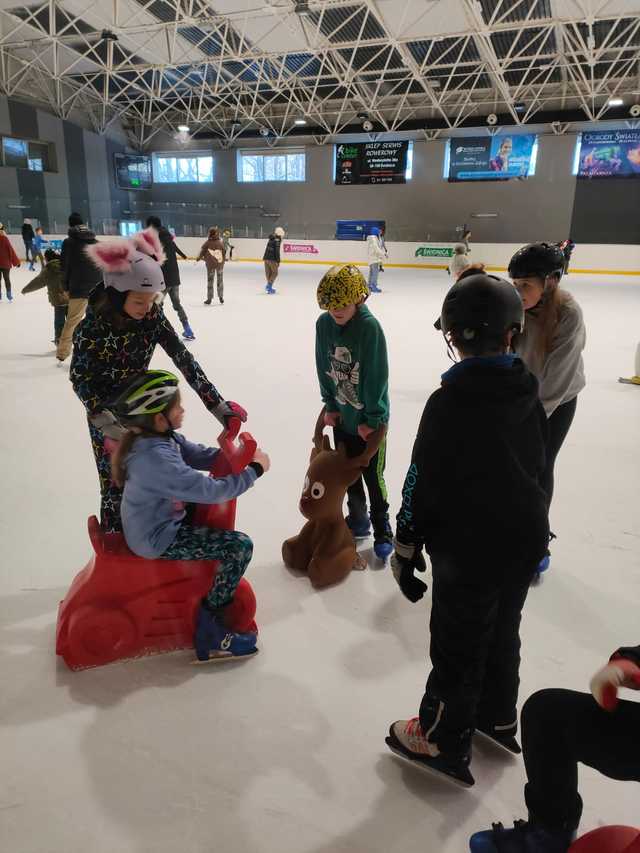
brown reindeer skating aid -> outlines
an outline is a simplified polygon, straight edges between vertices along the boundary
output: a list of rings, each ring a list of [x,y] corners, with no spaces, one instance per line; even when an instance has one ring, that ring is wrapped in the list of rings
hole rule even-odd
[[[307,521],[299,535],[285,541],[282,548],[283,561],[288,568],[308,573],[313,587],[320,588],[340,582],[354,569],[364,568],[366,564],[357,553],[353,536],[347,525],[343,515],[343,502],[348,487],[356,481],[377,451],[385,435],[386,427],[382,426],[369,436],[365,450],[357,457],[349,458],[343,444],[333,450],[328,436],[323,436],[324,408],[317,422],[314,437],[314,444],[300,502],[300,511]]]

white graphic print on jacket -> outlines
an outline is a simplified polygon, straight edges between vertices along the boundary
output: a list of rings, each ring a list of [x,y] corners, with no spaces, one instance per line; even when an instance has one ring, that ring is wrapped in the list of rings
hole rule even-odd
[[[360,401],[358,392],[360,368],[358,361],[354,364],[350,350],[346,347],[336,346],[334,353],[329,355],[331,370],[326,372],[336,386],[336,401],[342,405],[350,405],[357,410],[364,409],[364,404]]]

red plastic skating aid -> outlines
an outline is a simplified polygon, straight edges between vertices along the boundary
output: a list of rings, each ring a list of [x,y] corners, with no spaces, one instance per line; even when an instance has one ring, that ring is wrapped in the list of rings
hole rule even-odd
[[[640,853],[640,829],[631,827],[614,825],[599,828],[588,833],[576,841],[569,849],[569,853]]]
[[[86,567],[76,576],[59,608],[56,635],[56,651],[73,670],[102,665],[120,660],[192,647],[196,613],[200,600],[210,588],[217,564],[212,561],[177,561],[139,558],[129,550],[122,534],[103,534],[96,516],[89,517],[89,536],[95,552]],[[242,471],[253,458],[257,444],[247,432],[239,435],[239,445],[234,444],[240,427],[240,419],[232,419],[218,440],[221,449],[210,474],[217,477]],[[233,603],[226,612],[226,627],[240,632],[255,631],[256,598],[250,584],[244,577],[238,586]],[[236,499],[223,504],[197,506],[194,518],[196,525],[233,531],[235,525]]]

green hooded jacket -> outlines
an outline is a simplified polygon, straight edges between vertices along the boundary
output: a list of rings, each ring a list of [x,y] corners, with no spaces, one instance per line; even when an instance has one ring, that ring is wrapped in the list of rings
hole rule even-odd
[[[316,324],[316,364],[322,399],[328,411],[340,412],[340,425],[346,432],[356,435],[359,425],[366,424],[374,430],[389,420],[388,367],[386,343],[383,331],[379,323],[366,306],[360,305],[352,319],[344,326],[338,325],[327,310],[320,316]]]

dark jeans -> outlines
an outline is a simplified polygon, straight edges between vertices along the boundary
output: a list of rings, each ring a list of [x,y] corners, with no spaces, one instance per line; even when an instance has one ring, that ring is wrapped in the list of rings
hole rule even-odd
[[[474,727],[506,727],[515,734],[517,727],[517,703],[519,684],[520,642],[519,630],[522,611],[535,569],[535,561],[497,560],[480,564],[471,560],[464,562],[446,555],[432,555],[432,595],[430,655],[432,666],[419,714],[421,726],[430,741],[437,743],[441,751],[453,755],[463,755],[468,752]]]
[[[640,704],[622,700],[615,712],[609,713],[599,707],[591,695],[562,689],[547,689],[536,693],[528,699],[523,708],[521,717],[524,757],[528,781],[525,790],[526,803],[535,821],[553,829],[565,827],[577,828],[582,806],[578,790],[578,762],[582,763],[613,779],[640,782]]]
[[[179,294],[179,285],[177,286],[169,287],[168,292],[172,305],[177,314],[180,321],[184,327],[188,327],[189,323],[188,318],[181,304]]]
[[[389,506],[387,501],[388,495],[384,475],[386,460],[386,436],[378,450],[363,473],[353,485],[348,488],[347,495],[348,511],[351,518],[355,521],[365,522],[367,518],[367,501],[364,488],[365,482],[369,496],[371,520],[374,528],[374,535],[378,532],[383,535],[388,517]],[[336,446],[340,443],[344,444],[349,458],[355,457],[364,451],[366,444],[359,436],[348,433],[337,427],[333,429]]]
[[[33,265],[35,258],[34,256],[33,241],[28,241],[24,241],[25,251],[25,257],[26,261]]]
[[[547,495],[550,506],[554,489],[554,469],[556,458],[565,440],[574,418],[577,405],[577,397],[559,406],[548,419],[548,440],[546,446],[546,466],[542,476],[541,486]]]
[[[5,268],[0,269],[0,274],[4,282],[7,296],[11,296],[12,292],[11,289],[10,270]],[[1,299],[2,292],[1,283],[0,286],[0,297]]]
[[[54,339],[56,344],[57,344],[61,335],[66,320],[68,307],[67,305],[54,307]]]

